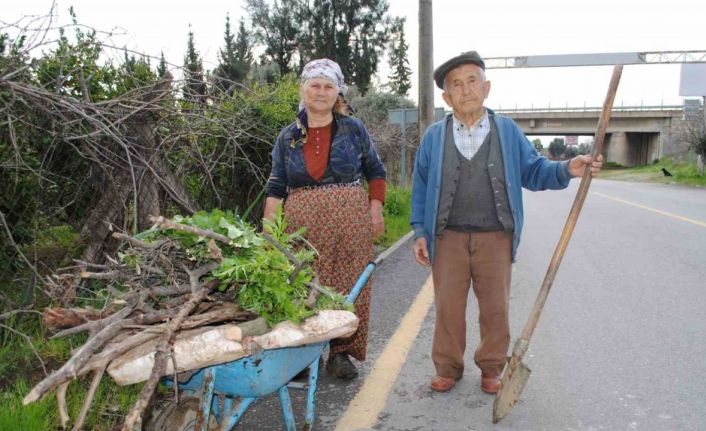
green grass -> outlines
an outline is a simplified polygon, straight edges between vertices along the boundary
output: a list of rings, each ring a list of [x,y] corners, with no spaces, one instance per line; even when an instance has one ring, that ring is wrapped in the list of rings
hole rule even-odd
[[[18,380],[12,386],[4,388],[0,394],[0,429],[5,430],[21,429],[24,430],[49,430],[58,428],[58,413],[55,398],[47,398],[31,404],[27,406],[22,406],[22,399],[29,391],[30,387],[25,380]]]
[[[0,430],[42,431],[60,429],[60,421],[57,402],[53,392],[42,399],[26,406],[22,406],[22,400],[31,388],[25,379],[16,380],[12,386],[0,392]],[[104,377],[96,392],[89,414],[84,424],[83,429],[98,431],[110,431],[122,424],[124,417],[138,397],[142,385],[135,385],[124,387],[119,387],[108,377]],[[73,422],[79,415],[91,376],[85,378],[71,383],[67,392],[67,405],[69,416]]]
[[[22,400],[33,386],[44,376],[41,365],[26,340],[6,330],[0,329],[0,430],[42,431],[60,429],[60,422],[57,404],[54,392],[50,392],[45,398],[26,406],[22,406]],[[118,387],[109,376],[105,375],[97,391],[85,424],[83,428],[98,431],[109,431],[118,427],[140,393],[141,385]],[[80,346],[85,340],[85,336],[76,336],[64,339],[48,340],[48,335],[40,322],[41,317],[37,315],[24,315],[19,321],[14,317],[2,323],[29,336],[33,344],[50,372],[60,367],[69,357],[71,349]],[[70,383],[67,393],[67,401],[69,414],[73,421],[78,417],[92,374]]]
[[[605,169],[600,172],[598,178],[616,180],[681,184],[693,186],[706,187],[706,175],[702,176],[698,175],[695,163],[675,163],[671,157],[666,157],[653,164],[631,168],[607,165]],[[661,170],[663,168],[667,169],[672,175],[671,177],[665,176]]]
[[[386,248],[390,246],[411,230],[409,222],[411,207],[411,189],[392,186],[388,186],[387,195],[383,213],[385,225],[385,233],[375,241],[376,245]]]

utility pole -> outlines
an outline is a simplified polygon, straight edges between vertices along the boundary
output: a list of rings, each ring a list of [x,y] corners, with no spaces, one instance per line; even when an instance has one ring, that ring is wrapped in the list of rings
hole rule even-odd
[[[433,34],[432,11],[432,0],[419,0],[419,64],[418,83],[419,91],[418,95],[419,113],[419,123],[418,121],[420,139],[426,129],[434,120],[434,100],[433,77]]]
[[[706,161],[702,155],[698,153],[697,158],[697,171],[699,175],[703,175],[705,167]],[[704,119],[704,126],[701,130],[705,132],[706,132],[706,96],[703,96],[702,110]]]

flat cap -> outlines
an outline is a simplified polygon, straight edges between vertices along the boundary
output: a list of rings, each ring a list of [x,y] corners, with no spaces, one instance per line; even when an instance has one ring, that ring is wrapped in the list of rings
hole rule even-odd
[[[443,89],[445,77],[450,71],[459,66],[466,64],[475,64],[485,71],[485,63],[479,54],[475,51],[468,51],[450,59],[435,69],[433,76],[436,84],[441,89]]]

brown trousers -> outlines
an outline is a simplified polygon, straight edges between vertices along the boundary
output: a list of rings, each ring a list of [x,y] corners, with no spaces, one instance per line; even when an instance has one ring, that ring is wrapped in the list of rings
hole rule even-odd
[[[474,360],[484,375],[496,376],[501,373],[505,364],[510,340],[509,321],[509,300],[510,292],[512,235],[500,232],[465,233],[446,230],[442,237],[436,239],[436,249],[432,271],[435,295],[436,317],[432,353],[432,358],[439,376],[461,379],[464,369],[464,353],[466,345],[466,311],[468,292],[472,284],[479,308],[480,343],[475,351]]]

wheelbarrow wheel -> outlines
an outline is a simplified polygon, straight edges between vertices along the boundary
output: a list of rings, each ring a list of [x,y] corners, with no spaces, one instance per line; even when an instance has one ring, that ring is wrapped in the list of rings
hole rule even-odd
[[[199,409],[199,401],[193,397],[186,399],[182,399],[178,405],[172,401],[156,406],[153,411],[151,416],[143,427],[144,431],[161,431],[165,430],[182,431],[196,431],[195,428],[197,413]],[[208,431],[215,430],[219,428],[216,420],[213,414],[209,415]]]

